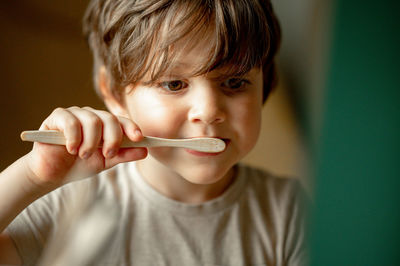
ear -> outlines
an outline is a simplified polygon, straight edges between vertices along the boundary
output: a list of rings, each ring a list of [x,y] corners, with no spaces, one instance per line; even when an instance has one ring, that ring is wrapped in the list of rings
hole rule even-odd
[[[120,98],[122,97],[117,96],[115,92],[110,88],[110,83],[107,71],[105,67],[101,66],[99,70],[98,77],[98,87],[104,102],[108,110],[115,115],[125,117],[129,118],[128,117],[128,113],[127,113],[123,99]]]

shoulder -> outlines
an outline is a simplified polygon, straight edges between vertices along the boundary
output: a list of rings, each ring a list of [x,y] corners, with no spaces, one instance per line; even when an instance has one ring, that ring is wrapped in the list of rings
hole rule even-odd
[[[249,188],[254,190],[265,195],[267,194],[276,198],[288,197],[293,196],[299,193],[305,193],[304,188],[299,180],[300,179],[290,177],[280,176],[275,175],[265,170],[251,166],[240,164],[239,167],[239,171],[240,175],[246,178],[248,183]]]
[[[303,260],[306,256],[304,252],[305,227],[307,214],[307,207],[308,203],[305,191],[300,181],[295,178],[282,177],[274,175],[267,171],[244,165],[240,165],[239,168],[242,178],[245,178],[247,182],[245,193],[241,200],[247,211],[246,215],[250,216],[259,235],[274,235],[274,240],[273,244],[268,237],[264,239],[265,243],[271,243],[277,250],[281,250],[283,256],[288,259],[288,265],[302,265],[297,262]],[[266,225],[264,227],[258,224]]]
[[[263,210],[268,210],[269,213],[276,215],[285,215],[291,213],[300,211],[301,212],[306,211],[309,201],[306,191],[300,181],[296,178],[283,177],[274,175],[267,171],[257,168],[241,164],[239,166],[239,170],[241,177],[246,179],[247,184],[243,200],[248,201],[249,205],[257,206]]]

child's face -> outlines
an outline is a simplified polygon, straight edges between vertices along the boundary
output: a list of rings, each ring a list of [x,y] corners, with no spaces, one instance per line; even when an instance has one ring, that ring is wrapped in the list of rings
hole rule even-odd
[[[261,117],[263,81],[261,69],[255,68],[242,77],[221,78],[221,70],[216,70],[205,75],[197,76],[190,76],[191,67],[201,60],[206,52],[203,48],[207,44],[201,43],[179,57],[179,63],[170,72],[159,79],[156,85],[146,85],[140,84],[132,88],[128,88],[125,97],[127,115],[141,128],[143,135],[167,138],[181,138],[214,137],[221,138],[228,144],[224,152],[212,155],[179,148],[162,147],[149,149],[149,158],[140,163],[151,163],[155,165],[145,168],[155,172],[151,174],[165,175],[167,170],[172,174],[179,175],[191,183],[200,184],[213,184],[225,177],[230,169],[254,147],[259,134]]]

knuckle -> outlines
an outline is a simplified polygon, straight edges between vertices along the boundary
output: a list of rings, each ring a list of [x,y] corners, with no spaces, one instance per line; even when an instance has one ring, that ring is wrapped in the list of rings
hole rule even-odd
[[[102,121],[101,120],[98,116],[94,115],[89,115],[87,119],[87,123],[88,123],[92,126],[96,127],[96,128],[101,126],[102,125]]]
[[[61,113],[65,111],[65,109],[60,107],[58,107],[54,109],[52,113],[53,114],[57,114]]]
[[[72,106],[66,109],[71,110],[77,110],[82,109],[80,107],[76,106]]]
[[[68,119],[64,121],[65,128],[70,129],[75,129],[79,127],[80,127],[80,123],[75,119]]]
[[[89,110],[89,111],[93,111],[94,109],[92,107],[88,106],[84,106],[83,108],[82,106],[82,109]]]

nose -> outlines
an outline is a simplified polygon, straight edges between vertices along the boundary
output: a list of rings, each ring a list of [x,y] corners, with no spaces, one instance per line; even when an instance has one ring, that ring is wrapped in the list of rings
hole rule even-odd
[[[202,87],[197,89],[197,93],[193,93],[191,101],[192,102],[188,117],[189,121],[196,123],[203,123],[208,125],[222,123],[226,118],[226,113],[223,106],[223,96],[216,90],[211,87]]]

